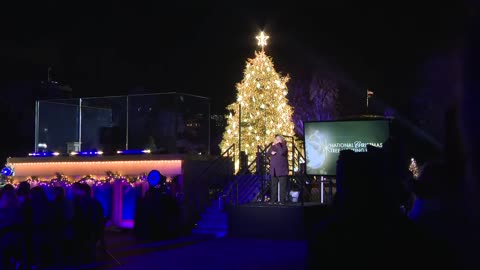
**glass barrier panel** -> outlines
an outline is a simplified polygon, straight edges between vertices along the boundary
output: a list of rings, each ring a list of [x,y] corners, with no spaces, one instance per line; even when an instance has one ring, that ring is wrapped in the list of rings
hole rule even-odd
[[[149,149],[153,152],[162,153],[208,153],[209,147],[209,100],[203,97],[199,97],[190,95],[175,93],[165,93],[167,94],[134,95],[128,97],[129,111],[128,139],[130,149]]]
[[[154,153],[185,153],[208,154],[210,149],[210,104],[208,98],[178,93],[165,93],[163,94],[154,94],[58,100],[39,101],[37,115],[38,119],[36,129],[36,142],[44,147],[38,150],[43,151],[56,151],[66,155],[72,151],[90,151],[99,150],[107,154],[114,154],[119,150],[132,150],[149,149]]]
[[[126,96],[120,96],[116,97],[82,98],[81,115],[81,147],[82,151],[102,151],[106,154],[114,154],[116,151],[125,149],[127,144],[127,138],[126,134],[127,130],[127,111]]]
[[[78,145],[79,139],[78,135],[79,129],[79,99],[72,99],[70,100],[61,100],[39,101],[38,106],[38,120],[36,132],[37,151],[49,151],[58,152],[66,155],[68,148],[73,148]]]

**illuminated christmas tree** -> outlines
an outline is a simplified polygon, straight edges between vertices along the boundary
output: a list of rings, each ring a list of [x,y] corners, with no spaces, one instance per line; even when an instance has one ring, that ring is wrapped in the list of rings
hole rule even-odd
[[[288,104],[287,96],[288,92],[286,85],[289,79],[288,76],[282,76],[276,72],[271,58],[265,54],[264,48],[268,37],[262,32],[256,37],[258,40],[258,44],[263,49],[259,52],[255,52],[255,58],[247,60],[244,76],[243,80],[236,85],[237,91],[237,101],[231,104],[226,108],[231,112],[227,117],[227,124],[220,147],[224,151],[235,143],[235,155],[239,158],[239,151],[244,151],[248,157],[248,163],[254,160],[256,156],[257,146],[264,147],[273,141],[273,137],[278,134],[289,136],[294,136],[294,125],[292,119],[293,108]]]

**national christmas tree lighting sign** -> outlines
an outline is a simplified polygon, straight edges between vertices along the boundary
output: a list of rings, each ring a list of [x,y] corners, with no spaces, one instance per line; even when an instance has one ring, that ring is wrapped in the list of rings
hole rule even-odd
[[[336,175],[336,163],[340,151],[345,150],[351,150],[355,152],[367,152],[367,146],[370,145],[375,147],[382,148],[389,135],[389,120],[356,120],[354,121],[339,121],[307,122],[304,123],[305,131],[305,140],[306,162],[307,174],[332,176]]]
[[[352,143],[351,142],[345,143],[332,143],[327,145],[325,150],[329,153],[340,153],[340,151],[345,150],[351,150],[355,152],[367,152],[367,145],[371,145],[372,146],[382,148],[384,143],[380,142],[368,142],[356,141]]]

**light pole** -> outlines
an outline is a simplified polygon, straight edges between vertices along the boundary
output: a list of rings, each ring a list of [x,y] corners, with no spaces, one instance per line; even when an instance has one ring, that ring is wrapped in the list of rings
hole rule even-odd
[[[241,164],[241,154],[240,154],[242,149],[241,146],[241,113],[242,115],[241,108],[241,103],[239,103],[239,121],[238,126],[239,124],[238,130],[239,128],[238,143],[238,159]]]

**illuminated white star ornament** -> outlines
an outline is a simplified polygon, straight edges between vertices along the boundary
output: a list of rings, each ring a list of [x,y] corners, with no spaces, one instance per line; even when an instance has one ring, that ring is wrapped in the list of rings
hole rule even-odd
[[[259,36],[256,36],[256,38],[258,41],[258,45],[262,47],[262,52],[263,50],[265,45],[266,47],[267,43],[267,39],[270,37],[268,36],[266,36],[263,31],[262,31]]]

